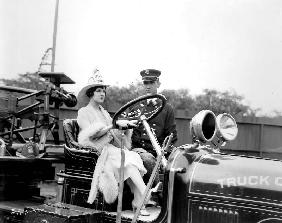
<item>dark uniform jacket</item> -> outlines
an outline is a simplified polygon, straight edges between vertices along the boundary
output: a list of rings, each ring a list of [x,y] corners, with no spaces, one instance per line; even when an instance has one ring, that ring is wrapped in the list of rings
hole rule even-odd
[[[160,145],[161,147],[166,136],[168,136],[172,133],[173,133],[173,137],[171,143],[171,145],[175,143],[177,140],[177,135],[176,126],[173,108],[170,104],[166,103],[162,111],[155,117],[148,122],[152,130],[155,134]],[[134,128],[132,138],[132,147],[135,148],[142,148],[146,150],[147,152],[151,153],[156,157],[157,155],[155,151],[147,134],[143,125],[140,125],[138,128]],[[148,107],[154,105],[147,105]]]

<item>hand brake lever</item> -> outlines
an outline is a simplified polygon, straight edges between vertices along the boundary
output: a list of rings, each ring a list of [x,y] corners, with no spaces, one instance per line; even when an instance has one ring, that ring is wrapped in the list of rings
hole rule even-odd
[[[138,207],[131,222],[132,223],[136,223],[137,221],[138,216],[147,196],[148,193],[152,185],[156,175],[158,169],[161,164],[161,162],[164,152],[169,146],[171,142],[173,135],[173,133],[170,134],[170,135],[166,137],[163,143],[163,145],[161,149],[161,152],[162,153],[158,154],[157,161],[151,175],[148,183],[146,187],[145,192],[142,197],[141,202],[138,206]]]

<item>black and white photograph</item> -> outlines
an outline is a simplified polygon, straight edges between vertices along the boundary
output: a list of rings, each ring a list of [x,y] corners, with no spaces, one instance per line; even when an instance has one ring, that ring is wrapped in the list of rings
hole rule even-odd
[[[67,0],[0,0],[0,223],[200,223],[282,223],[282,0]]]

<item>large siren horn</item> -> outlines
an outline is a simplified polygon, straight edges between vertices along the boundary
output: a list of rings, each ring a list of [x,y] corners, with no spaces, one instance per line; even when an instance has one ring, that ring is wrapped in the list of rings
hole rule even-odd
[[[202,110],[193,117],[190,123],[190,131],[192,135],[193,141],[197,141],[198,140],[204,143],[207,142],[212,141],[216,133],[216,117],[214,113],[212,111],[208,110]]]

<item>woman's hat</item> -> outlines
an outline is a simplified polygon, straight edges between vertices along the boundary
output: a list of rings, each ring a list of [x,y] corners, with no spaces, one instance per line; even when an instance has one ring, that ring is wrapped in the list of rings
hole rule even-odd
[[[99,70],[96,68],[93,72],[92,76],[88,79],[88,84],[79,91],[77,98],[78,104],[78,108],[85,107],[89,103],[90,99],[86,94],[87,90],[94,87],[107,87],[110,85],[106,85],[104,82]]]

